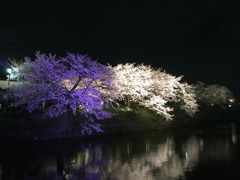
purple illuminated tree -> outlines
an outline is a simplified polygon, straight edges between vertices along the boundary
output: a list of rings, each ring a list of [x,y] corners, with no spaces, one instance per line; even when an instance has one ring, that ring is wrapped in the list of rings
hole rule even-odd
[[[109,94],[112,94],[115,89],[111,83],[114,78],[114,75],[111,69],[93,60],[89,57],[85,55],[73,54],[69,54],[65,57],[58,57],[55,55],[47,55],[37,52],[35,61],[27,58],[22,66],[22,70],[20,71],[22,84],[19,86],[13,89],[14,94],[16,97],[16,101],[13,106],[25,106],[27,110],[31,112],[37,109],[42,109],[45,104],[45,115],[52,117],[57,116],[69,112],[73,113],[74,115],[79,114],[83,119],[82,123],[83,127],[82,133],[92,133],[92,130],[101,131],[100,125],[94,120],[98,120],[111,117],[111,113],[106,110],[113,99],[110,99]]]

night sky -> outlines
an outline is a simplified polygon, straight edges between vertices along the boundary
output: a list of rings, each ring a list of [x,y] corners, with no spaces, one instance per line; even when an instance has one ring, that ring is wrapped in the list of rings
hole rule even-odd
[[[184,75],[187,82],[194,83],[197,81],[202,81],[208,84],[220,84],[228,87],[234,92],[239,94],[240,90],[240,77],[239,73],[240,67],[240,7],[236,1],[204,0],[199,1],[173,0],[162,1],[124,0],[119,1],[85,0],[79,0],[19,1],[8,0],[0,3],[0,63],[2,77],[7,58],[23,59],[24,56],[34,57],[35,51],[39,51],[46,53],[54,53],[63,57],[68,52],[86,54],[104,64],[109,63],[113,65],[120,63],[132,62],[149,64],[157,68],[162,68],[172,75]]]

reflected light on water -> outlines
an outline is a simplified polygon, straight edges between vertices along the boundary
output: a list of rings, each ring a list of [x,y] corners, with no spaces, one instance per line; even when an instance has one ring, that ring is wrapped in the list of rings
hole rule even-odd
[[[30,179],[51,179],[62,178],[62,175],[76,179],[100,179],[104,180],[108,179],[123,180],[153,180],[161,179],[166,180],[187,179],[187,174],[196,170],[200,164],[206,163],[207,164],[214,162],[219,163],[223,162],[226,163],[235,159],[234,152],[238,152],[234,148],[233,144],[238,143],[237,138],[237,132],[236,128],[233,124],[229,129],[228,133],[223,132],[210,134],[203,133],[199,133],[184,135],[160,135],[156,133],[144,134],[136,136],[133,135],[125,137],[121,136],[116,138],[108,137],[102,140],[96,141],[77,141],[75,144],[69,143],[68,146],[61,145],[57,148],[46,146],[46,150],[42,146],[23,149],[18,151],[17,155],[14,147],[10,152],[7,148],[8,157],[4,156],[4,153],[0,154],[0,179],[19,179],[28,177]],[[60,147],[68,147],[62,150]]]
[[[85,164],[88,164],[89,160],[89,151],[90,150],[86,149],[85,154]]]
[[[110,156],[105,154],[102,149],[99,148],[91,150],[94,152],[92,152],[88,149],[77,153],[72,159],[72,167],[75,169],[81,170],[85,169],[86,176],[100,175],[98,174],[101,173],[102,179],[134,179],[143,180],[159,178],[162,179],[174,179],[178,177],[183,177],[186,169],[190,169],[194,167],[198,162],[199,154],[202,148],[202,140],[199,141],[195,136],[188,138],[187,142],[183,144],[181,149],[185,151],[185,156],[181,157],[176,151],[176,145],[172,137],[167,137],[165,141],[161,143],[153,145],[155,146],[151,148],[150,147],[151,142],[148,140],[145,141],[145,152],[136,155],[132,158],[125,159],[124,155],[119,147],[116,147]],[[126,142],[127,153],[128,157],[132,153],[132,142]],[[90,154],[95,154],[95,157],[90,158]],[[82,162],[84,158],[84,165]]]
[[[236,127],[234,123],[231,123],[231,131],[232,143],[235,144],[237,143],[237,132]]]

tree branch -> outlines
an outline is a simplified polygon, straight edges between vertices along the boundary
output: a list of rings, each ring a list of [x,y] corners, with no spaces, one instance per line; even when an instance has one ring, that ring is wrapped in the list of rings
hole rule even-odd
[[[75,85],[74,85],[70,91],[71,92],[75,89],[77,89],[75,88],[79,85],[79,81],[80,82],[82,78],[81,78],[79,75],[78,80]]]

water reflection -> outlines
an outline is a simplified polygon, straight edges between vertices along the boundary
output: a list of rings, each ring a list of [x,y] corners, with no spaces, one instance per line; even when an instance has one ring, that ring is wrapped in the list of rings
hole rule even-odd
[[[238,139],[237,138],[237,128],[235,123],[231,123],[230,126],[231,124],[231,133],[232,137],[231,135],[232,139],[232,143],[234,144],[237,144]]]
[[[126,180],[130,179],[147,180],[160,179],[169,180],[181,178],[185,179],[186,173],[192,172],[198,167],[200,163],[206,163],[213,162],[224,163],[233,161],[236,155],[237,132],[233,125],[228,128],[222,128],[199,133],[199,132],[188,133],[184,132],[172,133],[149,132],[115,135],[72,140],[72,141],[51,142],[35,144],[8,146],[1,146],[0,163],[0,179],[64,179],[64,177],[70,179],[103,179]]]
[[[186,171],[186,168],[190,169],[196,166],[198,162],[199,154],[201,150],[201,142],[194,136],[189,137],[185,144],[182,143],[181,152],[176,152],[176,145],[174,142],[173,137],[167,137],[162,143],[158,144],[153,144],[146,141],[147,150],[138,155],[134,156],[126,161],[124,161],[120,158],[116,158],[112,159],[106,164],[105,168],[106,168],[103,174],[103,179],[176,179],[177,177],[184,176],[184,172]]]

